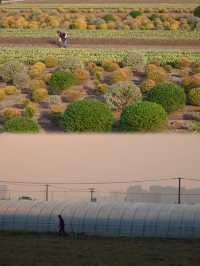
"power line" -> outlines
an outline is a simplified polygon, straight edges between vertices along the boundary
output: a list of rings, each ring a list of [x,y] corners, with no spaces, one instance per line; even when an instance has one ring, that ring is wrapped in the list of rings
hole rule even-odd
[[[160,178],[158,179],[142,179],[126,181],[110,181],[94,182],[43,182],[45,183],[39,182],[21,181],[14,181],[4,180],[0,180],[0,183],[12,184],[16,184],[25,185],[25,184],[42,186],[46,186],[47,183],[50,185],[92,185],[101,185],[118,184],[125,184],[142,183],[146,183],[164,181],[174,180],[178,178]]]

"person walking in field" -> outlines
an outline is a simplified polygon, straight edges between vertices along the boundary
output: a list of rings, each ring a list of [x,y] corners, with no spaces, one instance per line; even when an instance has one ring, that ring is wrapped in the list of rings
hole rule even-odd
[[[60,47],[67,48],[68,44],[68,34],[64,32],[58,31],[57,32],[59,44],[62,46]]]
[[[57,30],[58,40],[61,47],[67,48],[68,40],[68,34],[64,32],[58,31]]]
[[[65,224],[64,220],[61,215],[58,215],[59,223],[59,231],[58,232],[60,236],[63,235],[67,234],[65,232]]]

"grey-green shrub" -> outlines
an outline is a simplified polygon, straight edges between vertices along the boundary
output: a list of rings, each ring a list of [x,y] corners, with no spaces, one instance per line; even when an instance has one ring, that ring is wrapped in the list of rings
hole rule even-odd
[[[14,76],[18,73],[26,74],[27,72],[27,66],[22,63],[16,60],[12,60],[0,65],[0,77],[6,82],[13,81]]]
[[[59,66],[58,70],[63,71],[69,70],[73,71],[75,69],[79,67],[80,68],[84,68],[84,63],[78,58],[73,57],[69,56],[67,57],[65,57],[62,64]]]
[[[142,100],[142,94],[139,87],[137,87],[134,83],[130,81],[131,82],[120,82],[112,86],[110,90],[105,96],[106,103],[107,103],[109,107],[113,110],[120,111],[125,107],[136,103],[137,102]]]
[[[30,78],[28,74],[29,73],[23,72],[16,72],[13,76],[13,84],[18,88],[25,89],[29,88],[30,82]]]

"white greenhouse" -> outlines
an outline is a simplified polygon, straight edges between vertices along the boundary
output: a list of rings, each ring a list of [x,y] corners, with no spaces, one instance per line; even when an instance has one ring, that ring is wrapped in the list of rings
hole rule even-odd
[[[151,237],[199,239],[200,237],[200,205],[153,204],[143,203],[123,203],[117,204],[109,203],[81,202],[56,202],[34,201],[20,201],[0,200],[0,231],[16,231],[20,230],[24,231],[41,232],[56,232],[58,229],[58,219],[57,215],[61,214],[65,222],[65,229],[67,233],[72,233],[100,236],[123,237],[121,236],[132,237]]]

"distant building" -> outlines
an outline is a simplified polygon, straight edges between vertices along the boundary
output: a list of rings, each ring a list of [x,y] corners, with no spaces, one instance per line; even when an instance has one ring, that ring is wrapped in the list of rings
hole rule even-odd
[[[164,203],[169,203],[167,204],[177,203],[178,199],[178,189],[175,187],[168,186],[164,187],[160,186],[150,186],[148,190],[144,189],[140,186],[131,186],[127,189],[126,200],[126,201],[135,202]],[[191,204],[200,204],[200,188],[192,188],[188,189],[184,187],[182,187],[181,192],[181,201],[182,203]]]
[[[8,190],[7,185],[0,185],[0,200],[7,199],[8,199]]]

